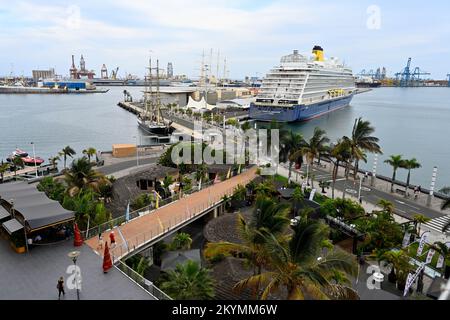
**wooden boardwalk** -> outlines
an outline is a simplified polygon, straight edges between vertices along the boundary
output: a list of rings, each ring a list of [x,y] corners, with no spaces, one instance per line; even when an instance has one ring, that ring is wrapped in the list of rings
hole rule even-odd
[[[116,227],[115,235],[116,245],[111,251],[115,260],[120,259],[131,252],[155,239],[156,239],[178,227],[188,221],[203,213],[209,208],[220,202],[224,195],[232,195],[236,187],[240,185],[245,185],[256,177],[256,172],[257,168],[254,167],[239,175],[192,194],[158,209],[149,214],[137,218],[121,226],[120,230],[125,240],[125,244]],[[85,241],[85,243],[100,255],[103,255],[103,250],[99,249],[98,244],[99,244],[98,237],[94,237]],[[109,237],[110,231],[103,233],[103,239],[109,243]]]

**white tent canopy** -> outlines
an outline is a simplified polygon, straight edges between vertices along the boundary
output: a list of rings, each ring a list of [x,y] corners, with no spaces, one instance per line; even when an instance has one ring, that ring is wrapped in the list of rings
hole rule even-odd
[[[199,110],[204,109],[211,110],[215,108],[217,107],[214,105],[207,104],[204,97],[202,97],[200,101],[197,101],[195,100],[191,97],[189,97],[189,99],[188,103],[186,107],[192,109]]]

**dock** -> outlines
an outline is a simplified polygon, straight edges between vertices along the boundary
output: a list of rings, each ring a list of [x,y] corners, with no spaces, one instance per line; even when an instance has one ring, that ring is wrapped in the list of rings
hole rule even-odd
[[[143,115],[145,111],[144,108],[137,105],[135,104],[137,103],[128,102],[124,102],[122,101],[118,103],[118,106],[136,115]]]

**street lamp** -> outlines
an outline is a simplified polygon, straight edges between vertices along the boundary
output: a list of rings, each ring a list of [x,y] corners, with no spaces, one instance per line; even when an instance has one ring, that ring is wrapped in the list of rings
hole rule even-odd
[[[38,178],[38,173],[36,159],[35,150],[35,146],[34,142],[31,142],[32,147],[33,151],[33,157],[34,161],[35,171],[36,178]]]
[[[377,168],[378,156],[379,155],[375,154],[374,159],[372,174],[371,181],[371,186],[374,186],[375,182]]]
[[[435,167],[433,168],[432,181],[430,187],[430,189],[429,194],[427,200],[427,205],[428,207],[431,206],[431,202],[434,194],[435,185],[437,176],[437,167]]]
[[[78,256],[79,258],[80,252],[78,251],[73,251],[68,254],[69,259],[70,258],[71,258],[74,264],[75,268],[75,280],[77,292],[77,300],[80,300],[79,291],[78,274],[77,266],[76,264]]]

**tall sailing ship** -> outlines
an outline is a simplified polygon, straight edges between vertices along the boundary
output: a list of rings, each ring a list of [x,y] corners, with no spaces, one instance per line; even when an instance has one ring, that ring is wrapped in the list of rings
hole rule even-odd
[[[149,61],[149,73],[146,79],[146,87],[144,93],[144,114],[138,117],[138,126],[148,134],[165,135],[171,134],[175,129],[171,126],[172,122],[164,118],[161,110],[161,106],[159,74],[159,60],[157,60],[156,75],[156,91],[153,90],[152,81],[153,75],[151,62],[151,58]]]
[[[281,64],[270,71],[264,79],[255,102],[251,104],[249,113],[250,117],[259,121],[269,121],[286,122],[305,121],[345,107],[349,105],[356,91],[355,79],[351,69],[346,67],[335,58],[325,60],[323,48],[317,45],[313,49],[313,58],[307,58],[296,50],[291,54],[281,58]]]

